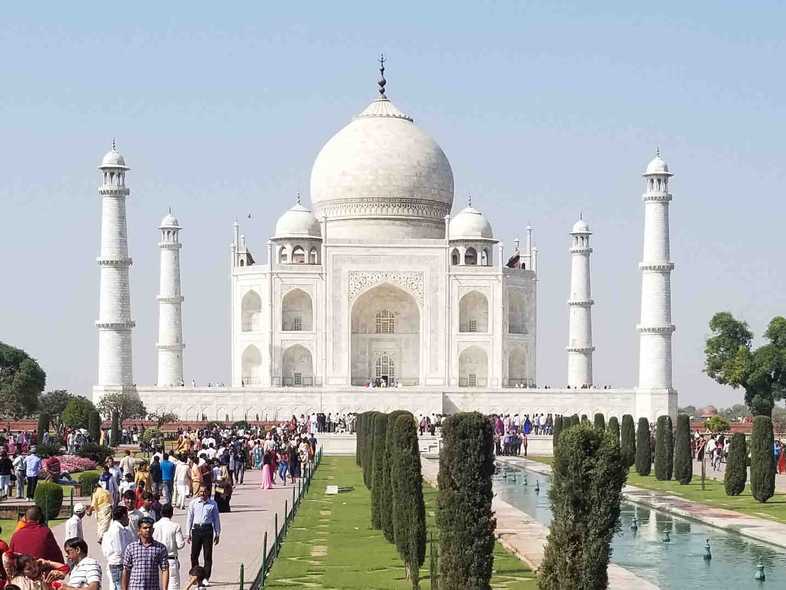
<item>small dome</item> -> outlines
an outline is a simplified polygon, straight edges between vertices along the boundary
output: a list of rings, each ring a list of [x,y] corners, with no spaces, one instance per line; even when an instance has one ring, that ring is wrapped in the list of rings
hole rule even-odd
[[[647,166],[646,170],[645,175],[658,174],[666,174],[670,175],[668,166],[665,161],[661,157],[659,149],[656,156],[656,157],[651,160]]]
[[[450,220],[449,231],[449,236],[450,240],[468,239],[475,240],[479,239],[484,240],[489,240],[493,239],[493,233],[491,225],[484,215],[479,211],[468,205]]]
[[[119,168],[127,168],[126,163],[124,158],[117,150],[113,142],[113,148],[103,157],[100,168],[108,167]]]
[[[161,228],[167,227],[178,228],[180,227],[178,219],[173,215],[172,215],[171,210],[162,220],[160,226]]]
[[[590,227],[583,219],[579,219],[574,225],[571,233],[590,233]]]
[[[718,411],[716,407],[712,405],[707,406],[699,409],[698,413],[699,413],[701,417],[709,417],[717,415]]]
[[[287,237],[300,238],[307,237],[321,239],[321,228],[318,221],[311,211],[298,202],[281,216],[276,223],[275,229],[274,238],[289,238]]]

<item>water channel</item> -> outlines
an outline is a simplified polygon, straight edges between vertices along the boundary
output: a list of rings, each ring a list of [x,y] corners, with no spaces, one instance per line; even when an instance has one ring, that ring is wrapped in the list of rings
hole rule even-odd
[[[621,513],[622,528],[613,541],[612,562],[657,585],[664,590],[727,588],[742,589],[786,588],[786,550],[696,522],[624,501]],[[529,470],[505,466],[494,479],[494,491],[498,497],[526,513],[545,526],[549,525],[552,517],[548,495],[550,483],[548,477]],[[764,566],[766,581],[760,582],[754,579],[759,562]],[[710,542],[711,560],[704,560],[706,539]],[[638,524],[637,531],[630,528],[635,516]]]

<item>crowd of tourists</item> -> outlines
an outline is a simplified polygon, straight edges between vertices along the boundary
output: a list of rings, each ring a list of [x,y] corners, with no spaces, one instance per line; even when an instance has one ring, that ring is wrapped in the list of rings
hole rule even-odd
[[[528,440],[529,435],[551,435],[553,431],[553,415],[541,413],[526,414],[520,415],[516,413],[511,416],[510,414],[492,414],[489,418],[494,429],[495,455],[504,455],[527,456]]]
[[[213,549],[221,538],[221,513],[231,512],[233,490],[244,484],[246,469],[262,470],[262,490],[287,482],[295,482],[316,454],[316,430],[310,420],[293,418],[266,431],[260,428],[212,428],[180,431],[166,452],[161,440],[150,457],[142,460],[127,449],[120,459],[110,456],[101,467],[98,483],[87,505],[77,503],[65,525],[65,545],[60,548],[38,505],[30,507],[19,521],[8,545],[0,541],[0,590],[58,590],[110,588],[114,590],[180,590],[180,551],[190,542],[190,579],[187,589],[209,587],[213,566]],[[36,455],[29,436],[14,437],[14,459],[23,456],[28,485],[36,483],[35,466],[44,462]],[[96,518],[95,539],[86,539],[83,530],[83,518]],[[0,472],[7,458],[14,470],[7,441],[0,451]],[[186,510],[184,527],[173,519],[176,510]],[[88,553],[102,552],[107,568],[104,572],[99,561]]]
[[[728,455],[730,446],[731,438],[725,434],[702,434],[698,431],[695,431],[692,441],[692,452],[693,458],[699,461],[706,460],[714,471],[718,471],[722,469],[722,464],[726,463],[726,459]],[[779,439],[775,439],[773,446],[773,456],[777,474],[786,474],[786,443]]]

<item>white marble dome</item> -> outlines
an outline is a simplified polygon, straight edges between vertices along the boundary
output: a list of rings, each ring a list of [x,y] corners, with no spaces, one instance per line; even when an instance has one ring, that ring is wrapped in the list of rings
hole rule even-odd
[[[646,170],[645,175],[658,174],[670,174],[668,166],[661,156],[659,151],[656,156],[651,160],[647,166]]]
[[[126,163],[123,156],[118,152],[114,146],[110,151],[106,153],[102,160],[100,167],[127,168]]]
[[[572,233],[589,233],[590,229],[589,225],[582,219],[579,219],[573,226]]]
[[[387,239],[404,238],[444,238],[444,218],[452,207],[454,184],[451,166],[439,145],[385,97],[379,97],[324,145],[314,163],[311,176],[311,198],[317,217],[327,217],[330,237]]]
[[[276,223],[274,237],[275,239],[284,238],[321,238],[321,230],[319,222],[310,210],[298,202],[281,216]]]
[[[160,227],[169,227],[178,228],[180,227],[178,219],[173,215],[170,210],[167,215],[165,215],[160,224]]]
[[[491,225],[483,213],[468,205],[451,219],[449,227],[449,234],[450,240],[476,240],[493,239],[493,233]]]

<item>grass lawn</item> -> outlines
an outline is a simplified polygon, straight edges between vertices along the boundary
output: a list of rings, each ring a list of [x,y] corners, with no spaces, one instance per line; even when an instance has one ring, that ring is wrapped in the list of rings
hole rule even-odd
[[[281,552],[273,566],[266,587],[277,588],[374,589],[408,589],[412,586],[405,577],[403,565],[393,545],[387,542],[381,532],[370,528],[370,493],[363,484],[361,470],[356,466],[354,457],[324,457],[315,475],[310,492],[304,500],[283,544]],[[495,550],[495,572],[492,581],[493,588],[506,589],[532,589],[536,588],[534,575],[523,563],[497,543]],[[437,490],[426,484],[424,490],[429,530],[436,531],[433,521]],[[323,494],[327,484],[353,487],[353,491],[331,496]],[[427,545],[425,567],[421,571],[421,588],[425,590],[430,587],[428,579],[429,549]]]
[[[637,474],[635,468],[631,468],[628,477],[627,483],[640,488],[664,492],[677,496],[684,499],[705,504],[714,507],[731,510],[758,517],[765,518],[786,524],[786,494],[777,493],[765,503],[760,503],[752,497],[749,484],[740,496],[726,496],[723,480],[705,479],[705,490],[701,489],[700,474],[694,473],[691,484],[683,485],[676,481],[660,481],[655,479],[654,472],[648,476],[641,476]],[[546,456],[530,456],[529,459],[551,465],[554,457]]]

